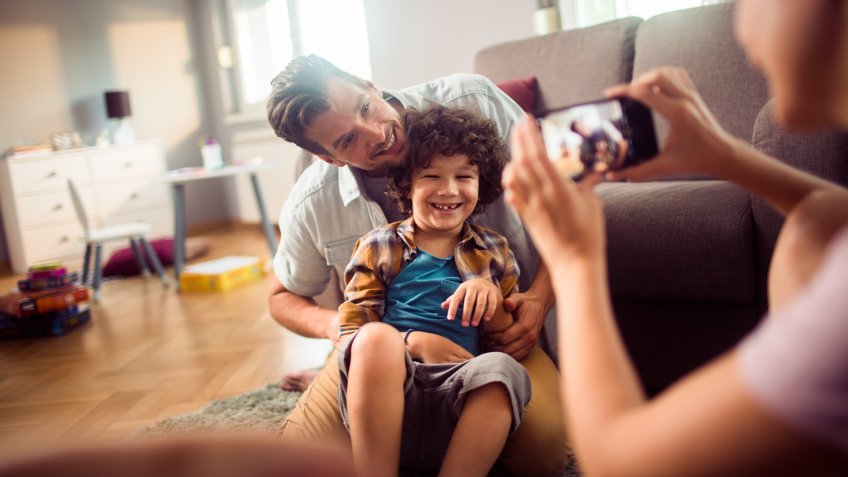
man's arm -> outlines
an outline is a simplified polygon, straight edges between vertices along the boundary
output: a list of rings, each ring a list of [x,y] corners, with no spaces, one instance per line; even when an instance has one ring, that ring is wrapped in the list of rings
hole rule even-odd
[[[302,336],[312,338],[327,338],[334,342],[338,341],[339,319],[338,311],[321,307],[311,298],[298,295],[287,290],[281,283],[277,277],[273,275],[269,299],[269,310],[273,319],[286,328]]]

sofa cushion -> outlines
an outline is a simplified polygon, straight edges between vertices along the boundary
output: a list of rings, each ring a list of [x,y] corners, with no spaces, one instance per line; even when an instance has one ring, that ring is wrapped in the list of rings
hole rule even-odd
[[[526,78],[504,81],[497,83],[497,86],[509,96],[526,112],[531,113],[536,110],[537,100],[537,81],[534,75]]]
[[[696,301],[744,305],[755,303],[755,287],[751,207],[748,193],[725,181],[674,181],[642,183],[606,183],[597,187],[604,204],[606,219],[610,285],[613,296],[617,298],[666,301]]]
[[[762,75],[750,66],[743,52],[736,42],[733,33],[733,4],[718,4],[662,14],[651,18],[642,23],[637,32],[633,76],[636,77],[653,68],[669,65],[683,67],[688,71],[705,102],[711,110],[720,124],[731,134],[750,142],[754,121],[758,112],[768,99],[767,85]],[[664,120],[657,119],[657,134],[663,142],[669,129]]]
[[[579,102],[600,98],[604,88],[630,80],[633,61],[633,41],[636,29],[641,22],[639,18],[626,18],[600,25],[500,44],[483,49],[475,55],[474,72],[484,75],[496,83],[517,78],[532,76],[537,77],[539,92],[537,109],[549,109]]]

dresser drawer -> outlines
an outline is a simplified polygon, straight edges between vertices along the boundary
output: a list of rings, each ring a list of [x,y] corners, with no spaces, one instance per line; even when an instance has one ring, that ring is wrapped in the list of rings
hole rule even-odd
[[[15,194],[25,194],[59,189],[68,190],[67,181],[71,179],[78,185],[89,182],[88,165],[83,155],[70,156],[41,159],[10,163],[9,168]]]
[[[17,201],[21,226],[25,228],[70,221],[79,221],[69,192],[66,190],[57,192],[45,193],[21,197]],[[93,198],[90,190],[85,192],[81,190],[80,194],[87,211],[94,210]]]
[[[99,186],[96,193],[99,206],[99,213],[104,216],[117,214],[129,211],[153,207],[167,203],[168,199],[166,183],[148,180],[142,180],[117,184],[103,185]]]
[[[27,265],[40,261],[44,261],[60,257],[76,255],[82,255],[85,249],[85,244],[81,237],[83,233],[82,228],[79,223],[68,224],[27,230],[23,232],[23,238],[26,244],[27,256]]]
[[[142,148],[104,152],[99,151],[91,154],[91,170],[95,183],[107,183],[137,178],[148,178],[160,175],[165,172],[165,165],[161,149],[157,146],[151,146]]]

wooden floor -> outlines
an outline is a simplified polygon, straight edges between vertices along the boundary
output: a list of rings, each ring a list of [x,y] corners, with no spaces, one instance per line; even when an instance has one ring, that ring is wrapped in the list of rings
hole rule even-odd
[[[321,364],[329,348],[327,342],[300,338],[284,330],[271,319],[267,311],[266,296],[269,274],[264,280],[224,292],[176,293],[173,288],[165,289],[156,277],[146,280],[140,277],[104,283],[100,305],[92,305],[92,322],[62,337],[0,342],[0,454],[66,442],[120,440],[140,428],[168,416],[198,410],[210,401],[242,393],[278,379],[282,373]],[[202,260],[234,254],[250,254],[268,257],[267,244],[258,228],[241,226],[202,234],[211,239],[212,249]],[[21,276],[0,276],[0,291],[6,293]]]

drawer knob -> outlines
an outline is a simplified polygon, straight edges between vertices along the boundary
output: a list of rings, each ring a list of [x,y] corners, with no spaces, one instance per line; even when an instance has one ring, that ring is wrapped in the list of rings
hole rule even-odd
[[[69,242],[69,237],[67,235],[60,237],[59,243],[65,243]]]
[[[132,167],[133,166],[133,162],[131,161],[127,161],[124,166],[126,170]]]
[[[139,193],[137,192],[133,192],[130,197],[130,199],[134,200],[139,198]]]
[[[59,211],[63,209],[63,204],[61,203],[57,203],[53,208],[54,211]]]
[[[57,172],[55,171],[51,171],[45,176],[48,178],[53,178],[57,176]]]

